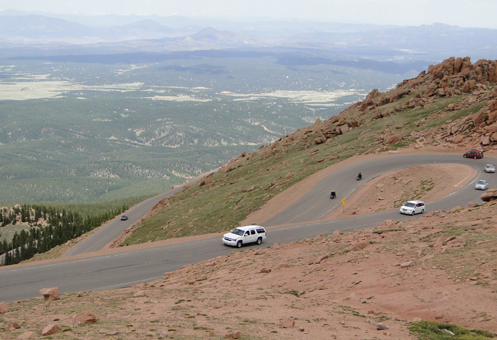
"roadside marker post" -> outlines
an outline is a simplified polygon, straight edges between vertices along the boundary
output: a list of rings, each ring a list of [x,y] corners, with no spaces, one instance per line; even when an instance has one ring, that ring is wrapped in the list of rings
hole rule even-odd
[[[342,199],[343,210],[343,214],[344,212],[346,201],[346,199]]]

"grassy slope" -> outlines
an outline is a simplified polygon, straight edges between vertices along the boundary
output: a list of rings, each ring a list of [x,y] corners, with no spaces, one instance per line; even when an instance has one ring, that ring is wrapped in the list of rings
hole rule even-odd
[[[370,120],[375,112],[362,113],[357,106],[352,106],[340,114],[347,119],[351,117],[362,123],[359,127],[328,140],[323,144],[316,145],[312,142],[318,135],[319,128],[325,123],[318,122],[312,126],[298,130],[290,135],[282,136],[278,142],[262,147],[257,151],[230,163],[234,169],[227,172],[222,171],[211,176],[203,187],[195,184],[169,199],[163,207],[137,225],[137,229],[122,245],[134,244],[171,238],[225,231],[238,225],[249,213],[258,209],[274,196],[312,174],[335,163],[357,154],[391,150],[408,145],[414,140],[410,137],[412,132],[426,130],[432,127],[438,127],[454,120],[474,113],[487,104],[479,101],[459,111],[444,111],[449,104],[459,103],[470,95],[463,94],[450,97],[432,97],[431,103],[422,107],[405,109],[382,119]],[[398,143],[378,148],[378,137],[384,134],[402,134],[403,138]],[[381,107],[381,111],[404,103],[413,97],[412,93],[394,102]],[[388,96],[393,90],[379,96]],[[254,187],[249,193],[242,191]]]

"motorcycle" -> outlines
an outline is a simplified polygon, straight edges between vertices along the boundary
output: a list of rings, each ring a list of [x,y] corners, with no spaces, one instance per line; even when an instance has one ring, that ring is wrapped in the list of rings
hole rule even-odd
[[[331,191],[330,195],[330,199],[334,199],[336,196],[336,195],[335,191]]]
[[[359,173],[356,178],[357,182],[358,181],[362,179],[362,175],[363,174]]]

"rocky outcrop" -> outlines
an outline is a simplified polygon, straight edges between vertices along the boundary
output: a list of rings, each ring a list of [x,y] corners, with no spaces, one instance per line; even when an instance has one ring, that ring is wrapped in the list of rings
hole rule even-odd
[[[295,146],[305,150],[312,146],[328,147],[335,137],[347,134],[364,125],[372,125],[376,120],[387,120],[382,131],[371,131],[375,138],[377,146],[367,152],[377,152],[402,145],[410,144],[419,149],[427,145],[449,147],[465,145],[469,148],[477,148],[485,151],[497,146],[497,88],[494,84],[497,80],[497,61],[481,59],[472,65],[470,57],[460,58],[451,57],[436,65],[430,65],[427,71],[423,71],[415,78],[405,80],[384,94],[375,88],[361,101],[351,105],[341,113],[326,120],[317,119],[312,125],[283,136],[273,143],[261,146],[258,151],[250,154],[244,152],[233,158],[225,165],[220,168],[218,172],[227,173],[236,170],[252,158],[259,157],[265,160],[294,150]],[[418,109],[428,110],[437,104],[443,109],[433,111],[429,116],[395,125],[392,123],[395,116]],[[446,113],[452,114],[462,110],[473,111],[476,105],[481,108],[475,114],[464,114],[452,121],[448,120]],[[433,120],[439,120],[446,120],[446,124],[420,129],[423,125],[430,126]],[[406,133],[403,125],[416,126],[415,131]],[[319,163],[340,157],[321,157],[315,161]],[[206,180],[201,180],[198,186],[214,185]],[[449,101],[451,97],[463,95],[468,94],[459,100]],[[360,148],[367,148],[371,143],[369,138]],[[317,153],[309,156],[314,157]]]

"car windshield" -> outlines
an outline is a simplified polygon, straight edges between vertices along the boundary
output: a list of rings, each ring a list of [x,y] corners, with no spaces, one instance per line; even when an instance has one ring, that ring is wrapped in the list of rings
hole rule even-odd
[[[486,184],[486,181],[484,180],[480,180],[479,179],[478,184]]]
[[[415,204],[410,202],[408,202],[404,204],[404,207],[415,207]]]
[[[235,229],[231,231],[231,233],[236,235],[243,236],[245,232],[243,230],[239,229]]]
[[[494,166],[490,164],[488,164],[487,163],[486,168],[494,168]]]

